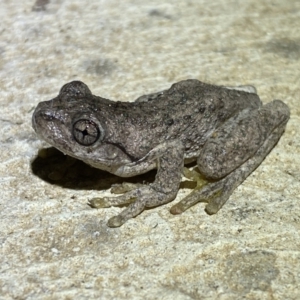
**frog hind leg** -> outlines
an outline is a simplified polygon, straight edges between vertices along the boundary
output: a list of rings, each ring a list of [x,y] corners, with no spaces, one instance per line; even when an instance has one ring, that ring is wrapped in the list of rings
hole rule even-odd
[[[195,190],[189,195],[171,208],[171,214],[179,214],[199,202],[206,202],[206,213],[215,215],[228,199],[236,187],[240,185],[261,163],[267,155],[277,143],[284,130],[289,117],[289,108],[281,100],[275,100],[258,109],[249,112],[241,112],[241,114],[231,121],[231,124],[225,124],[214,133],[212,138],[205,145],[202,153],[198,160],[198,166],[201,173],[212,180],[201,189]]]

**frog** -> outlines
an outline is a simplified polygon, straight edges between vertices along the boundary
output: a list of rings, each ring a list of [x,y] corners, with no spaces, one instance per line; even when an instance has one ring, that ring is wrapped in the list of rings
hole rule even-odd
[[[37,136],[65,154],[80,160],[94,167],[124,178],[132,177],[156,169],[156,175],[153,183],[124,186],[119,195],[114,195],[91,199],[88,204],[94,208],[107,208],[113,206],[126,206],[121,212],[108,220],[107,225],[112,228],[119,227],[129,220],[139,215],[147,208],[152,208],[166,204],[174,200],[179,190],[186,164],[194,162],[198,174],[208,180],[204,185],[200,185],[170,209],[171,214],[180,214],[201,201],[207,204],[205,208],[208,215],[216,214],[231,196],[233,192],[262,162],[277,143],[284,132],[290,116],[290,109],[282,100],[276,100],[263,104],[258,95],[255,87],[248,85],[235,87],[210,84],[194,79],[186,79],[173,84],[165,90],[140,96],[134,101],[114,101],[94,95],[86,84],[80,81],[73,81],[63,85],[56,97],[50,100],[39,102],[32,115],[32,125]]]

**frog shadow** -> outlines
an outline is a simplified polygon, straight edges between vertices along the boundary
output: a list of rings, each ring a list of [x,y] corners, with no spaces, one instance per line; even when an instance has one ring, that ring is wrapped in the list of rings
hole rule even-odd
[[[138,183],[149,183],[153,182],[155,178],[156,170],[130,178],[123,178],[90,166],[84,162],[64,154],[55,148],[51,147],[49,148],[43,148],[39,150],[39,154],[31,163],[31,169],[34,175],[51,184],[75,190],[105,190],[110,188],[114,184],[122,184],[123,182]]]
[[[31,169],[34,175],[35,175],[46,182],[54,185],[75,190],[106,190],[110,188],[115,184],[121,184],[125,182],[141,184],[149,184],[155,180],[156,170],[153,170],[143,174],[128,178],[123,178],[102,170],[90,166],[84,162],[64,154],[55,148],[51,147],[49,148],[44,148],[40,149],[38,154],[31,163]],[[179,188],[185,188],[192,189],[195,187],[195,183],[191,181],[182,181]],[[190,168],[195,164],[189,164]]]

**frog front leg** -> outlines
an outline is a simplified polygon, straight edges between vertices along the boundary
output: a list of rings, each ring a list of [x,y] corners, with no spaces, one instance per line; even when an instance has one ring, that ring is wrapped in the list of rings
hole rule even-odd
[[[180,183],[184,160],[184,148],[182,143],[177,141],[170,141],[162,144],[155,148],[143,159],[127,169],[126,172],[134,174],[156,161],[157,168],[157,172],[155,180],[152,184],[142,186],[117,197],[105,197],[92,199],[89,203],[92,207],[99,208],[128,204],[130,205],[118,215],[111,218],[108,222],[108,227],[118,227],[125,223],[129,219],[134,217],[141,213],[145,208],[158,206],[170,202],[176,197]]]
[[[203,147],[203,150],[197,161],[200,172],[213,181],[202,188],[194,191],[184,199],[170,209],[172,214],[179,214],[195,204],[199,202],[207,202],[206,211],[210,214],[216,214],[228,199],[236,187],[242,183],[260,164],[276,144],[284,131],[290,114],[288,106],[279,100],[275,100],[254,111],[245,110],[241,112],[215,131]]]

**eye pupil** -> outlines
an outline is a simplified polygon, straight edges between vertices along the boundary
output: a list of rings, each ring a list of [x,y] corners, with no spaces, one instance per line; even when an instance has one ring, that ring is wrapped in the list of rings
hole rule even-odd
[[[73,135],[75,140],[80,144],[85,146],[89,146],[93,144],[98,140],[100,136],[100,132],[99,128],[97,124],[90,120],[82,119],[74,123],[73,130]]]

